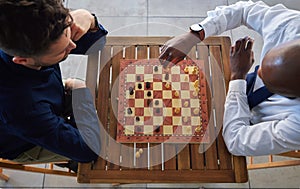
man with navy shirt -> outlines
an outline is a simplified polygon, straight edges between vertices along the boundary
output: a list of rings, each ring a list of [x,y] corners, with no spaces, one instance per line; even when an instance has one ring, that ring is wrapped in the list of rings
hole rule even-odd
[[[22,163],[40,162],[40,163],[64,160],[72,160],[78,162],[89,162],[97,159],[100,152],[100,128],[92,97],[84,82],[69,78],[63,86],[59,63],[67,57],[69,53],[84,54],[89,51],[89,48],[96,45],[100,46],[104,43],[107,32],[98,22],[96,16],[83,9],[71,11],[65,8],[60,0],[0,0],[0,118],[0,157]],[[66,91],[72,91],[72,99],[73,107],[72,111],[66,112]],[[78,115],[73,120],[66,117],[73,117],[73,113]]]

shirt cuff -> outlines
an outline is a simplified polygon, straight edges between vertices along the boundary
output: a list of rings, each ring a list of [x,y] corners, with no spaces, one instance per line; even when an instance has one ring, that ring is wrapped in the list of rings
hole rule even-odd
[[[233,80],[229,82],[229,90],[227,91],[234,92],[240,92],[246,94],[246,84],[247,86],[246,80],[243,80],[239,79],[237,80]]]
[[[217,35],[217,32],[215,30],[216,25],[212,20],[211,18],[206,18],[204,21],[200,22],[200,26],[201,25],[205,32],[205,38],[209,37],[210,36]]]

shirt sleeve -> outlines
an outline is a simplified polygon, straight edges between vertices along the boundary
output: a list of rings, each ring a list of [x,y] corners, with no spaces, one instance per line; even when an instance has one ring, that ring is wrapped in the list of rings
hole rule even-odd
[[[205,36],[208,37],[214,35],[218,35],[224,32],[238,27],[243,25],[257,32],[262,36],[264,41],[264,45],[262,51],[262,57],[273,47],[283,42],[289,41],[300,37],[300,29],[299,25],[300,19],[300,15],[299,11],[288,9],[282,4],[278,4],[274,6],[267,6],[264,2],[260,1],[256,2],[248,1],[240,1],[236,3],[228,6],[219,6],[214,10],[208,11],[207,18],[200,23],[205,31]]]
[[[19,115],[15,115],[16,119],[13,120],[11,124],[14,125],[15,130],[14,131],[17,136],[26,141],[45,148],[50,151],[64,156],[79,162],[89,162],[97,159],[100,149],[100,127],[98,119],[90,92],[87,88],[73,90],[73,110],[78,115],[75,118],[77,128],[72,125],[67,123],[64,119],[53,112],[50,104],[41,102],[34,105],[34,107],[25,111],[18,111],[24,113]],[[24,123],[26,123],[26,127],[24,127]]]
[[[88,32],[84,35],[77,41],[75,42],[77,47],[71,51],[71,54],[86,54],[86,53],[91,47],[96,48],[93,46],[97,46],[96,42],[97,43],[99,44],[98,50],[100,50],[103,46],[103,40],[105,43],[106,36],[108,33],[106,29],[100,24],[99,25],[99,30],[96,32]]]
[[[241,1],[234,4],[227,6],[218,6],[215,10],[209,11],[208,10],[207,17],[205,20],[201,22],[201,24],[205,31],[206,37],[213,35],[218,35],[228,30],[236,28],[242,25],[244,25],[262,34],[262,28],[264,24],[263,20],[266,12],[267,12],[269,7],[265,3],[261,2],[254,3],[251,1]]]
[[[250,124],[251,113],[248,105],[246,93],[246,80],[234,80],[230,81],[228,94],[226,98],[223,125],[223,134],[224,140],[228,149],[232,154],[245,156],[254,155],[261,155],[276,154],[292,150],[299,149],[300,140],[299,137],[300,133],[299,118],[293,113],[289,114],[286,118],[281,120],[265,121],[252,125]]]

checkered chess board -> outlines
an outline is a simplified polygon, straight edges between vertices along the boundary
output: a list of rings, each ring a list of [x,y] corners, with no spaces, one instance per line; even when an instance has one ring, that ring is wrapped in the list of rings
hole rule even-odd
[[[187,142],[194,143],[205,143],[209,142],[208,125],[207,91],[205,78],[203,70],[203,61],[184,60],[175,65],[162,66],[158,59],[142,60],[127,60],[125,59],[120,61],[118,116],[117,141],[122,143],[145,142],[160,143],[164,142],[177,143],[183,143]]]

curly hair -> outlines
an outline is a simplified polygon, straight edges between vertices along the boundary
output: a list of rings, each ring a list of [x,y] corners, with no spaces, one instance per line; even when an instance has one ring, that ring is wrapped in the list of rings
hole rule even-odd
[[[0,48],[7,53],[14,56],[25,56],[23,57],[39,56],[45,54],[49,48],[50,45],[61,36],[65,28],[71,25],[72,19],[67,8],[64,7],[61,0],[0,0]]]

